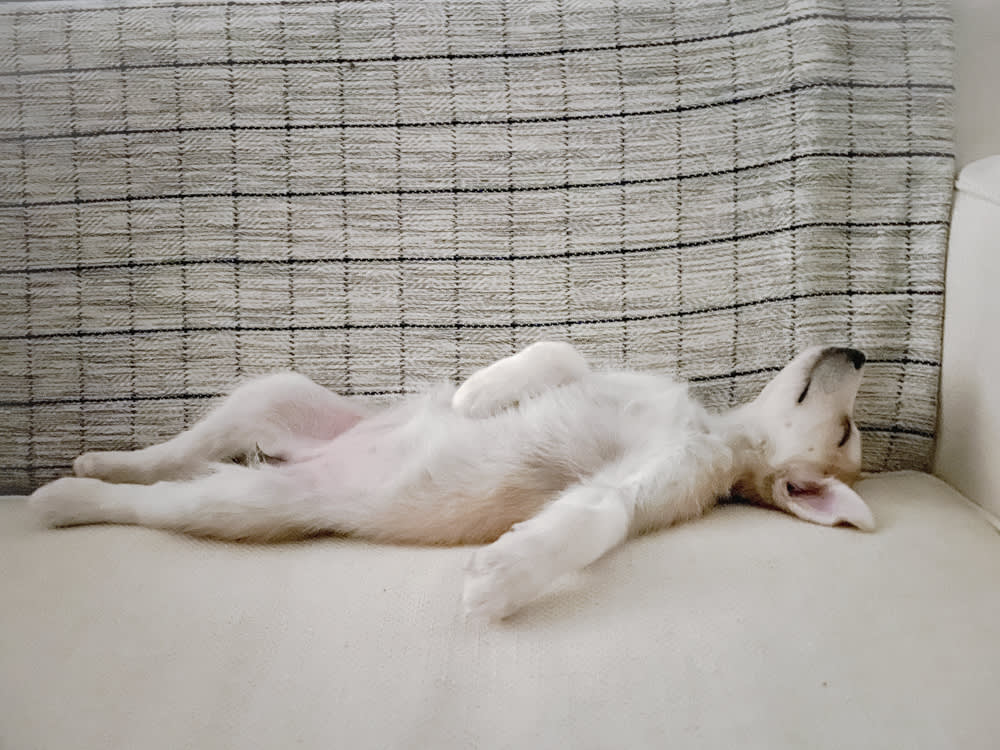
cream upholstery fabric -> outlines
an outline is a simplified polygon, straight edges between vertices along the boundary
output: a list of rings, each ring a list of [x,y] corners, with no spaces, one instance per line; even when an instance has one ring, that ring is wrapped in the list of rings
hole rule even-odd
[[[955,100],[956,154],[957,166],[962,167],[974,161],[1000,152],[1000,97],[995,94],[1000,74],[1000,4],[990,0],[951,0],[950,8],[954,18],[955,68],[956,95]]]
[[[107,527],[49,531],[33,527],[19,498],[0,502],[0,745],[11,750],[142,750],[294,748],[675,748],[908,748],[996,748],[1000,727],[995,697],[1000,693],[1000,539],[957,493],[927,475],[906,473],[867,480],[859,486],[880,522],[876,534],[808,525],[772,511],[728,507],[694,523],[636,540],[507,623],[487,627],[465,622],[459,610],[462,567],[470,550],[382,547],[336,539],[264,548],[198,541],[137,528]]]
[[[968,164],[958,178],[949,249],[947,276],[947,299],[941,393],[941,421],[935,471],[970,498],[995,512],[1000,512],[1000,391],[996,378],[1000,370],[1000,339],[996,333],[1000,314],[1000,156],[993,156]]]

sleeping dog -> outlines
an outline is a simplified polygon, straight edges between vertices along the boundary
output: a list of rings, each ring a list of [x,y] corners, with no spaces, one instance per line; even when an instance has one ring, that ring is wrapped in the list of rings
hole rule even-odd
[[[233,540],[280,540],[334,531],[386,542],[430,544],[480,544],[467,569],[464,598],[469,613],[492,618],[506,617],[542,593],[555,579],[588,565],[630,536],[699,516],[723,498],[735,496],[780,509],[808,521],[830,525],[844,522],[869,531],[875,525],[869,508],[850,487],[860,470],[861,444],[852,413],[865,358],[858,350],[833,347],[809,348],[779,372],[754,401],[725,413],[711,413],[689,396],[686,386],[661,375],[595,370],[566,342],[539,342],[474,374],[460,387],[444,386],[378,411],[327,390],[296,373],[277,374],[244,383],[196,425],[167,442],[137,451],[87,453],[74,462],[75,475],[38,488],[29,501],[49,526],[102,523],[136,524]]]

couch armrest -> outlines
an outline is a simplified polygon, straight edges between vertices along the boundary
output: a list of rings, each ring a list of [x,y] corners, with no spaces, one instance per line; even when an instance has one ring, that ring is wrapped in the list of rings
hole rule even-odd
[[[934,470],[936,474],[986,509],[1000,514],[1000,156],[993,156],[970,163],[960,172],[952,218],[947,264],[939,434]]]

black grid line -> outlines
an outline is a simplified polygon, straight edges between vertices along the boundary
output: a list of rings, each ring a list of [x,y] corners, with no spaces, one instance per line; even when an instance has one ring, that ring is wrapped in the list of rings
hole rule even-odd
[[[740,233],[739,172],[734,171],[731,178],[731,193],[730,198],[732,214],[732,224],[731,233],[735,235]],[[730,337],[730,368],[736,370],[738,362],[738,347],[741,328],[740,309],[733,310],[733,320]],[[738,112],[733,108],[729,124],[731,129],[732,164],[734,169],[738,166],[741,160]],[[730,287],[733,299],[740,299],[739,268],[739,257],[738,248],[734,242],[730,253],[731,273]],[[737,61],[734,39],[727,39],[732,81],[739,81],[739,67]],[[732,0],[726,0],[726,7],[728,29],[732,29],[734,24]],[[728,392],[728,402],[730,406],[735,405],[736,399],[735,381],[731,379]],[[797,149],[794,143],[793,151]]]
[[[490,330],[545,328],[557,328],[571,326],[618,324],[687,317],[747,308],[770,304],[781,304],[806,299],[835,298],[854,296],[909,296],[942,297],[942,289],[910,289],[912,290],[852,291],[828,291],[799,293],[718,305],[648,314],[592,318],[563,319],[540,321],[482,322],[462,322],[461,327],[469,329]],[[103,330],[0,335],[0,340],[33,340],[188,333],[228,332],[233,331],[252,332],[396,330],[401,329],[428,330],[454,330],[455,323],[421,323],[400,321],[375,323],[253,326],[208,326],[113,329]]]
[[[398,284],[397,300],[400,320],[398,346],[398,380],[400,388],[405,388],[407,380],[407,353],[406,330],[408,326],[405,284],[405,267],[401,264],[397,264]],[[402,182],[402,146],[399,128],[393,130],[394,181],[396,186],[395,199],[396,237],[397,241],[396,252],[397,262],[404,257],[404,224],[402,195],[400,191]],[[399,71],[398,67],[392,70],[393,102],[394,120],[400,120],[401,106]],[[390,7],[390,41],[394,56],[396,56],[398,41],[397,5],[393,3]]]
[[[230,149],[232,192],[231,204],[232,208],[232,241],[235,262],[231,264],[233,272],[233,284],[234,300],[233,317],[235,322],[233,351],[237,378],[243,376],[242,328],[242,311],[241,288],[242,284],[241,263],[241,230],[238,145],[235,130],[230,137]],[[231,123],[236,124],[238,111],[236,89],[236,70],[230,66],[227,72],[229,118]],[[231,56],[233,47],[232,29],[232,2],[227,2],[225,8],[224,30],[227,47]]]
[[[823,150],[797,154],[729,169],[721,169],[651,178],[638,178],[622,180],[537,185],[457,187],[295,191],[289,192],[241,191],[161,194],[140,196],[131,195],[71,200],[30,201],[19,203],[0,203],[0,207],[8,208],[27,207],[49,207],[79,204],[133,202],[184,199],[223,198],[281,198],[285,199],[317,197],[355,197],[388,195],[485,194],[511,192],[540,192],[657,184],[727,175],[788,164],[807,159],[841,159],[862,158],[881,159],[921,157],[954,160],[953,152],[924,150],[914,151],[852,152]]]
[[[75,205],[73,214],[74,247],[76,258],[76,267],[74,277],[75,305],[75,319],[77,329],[83,329],[83,292],[81,206]],[[72,139],[71,166],[73,195],[76,200],[80,197],[80,178],[79,141]],[[69,67],[73,67],[72,46],[72,16],[66,16],[63,28],[63,52]],[[76,76],[70,75],[67,81],[70,117],[74,125],[79,122],[76,85]],[[78,429],[79,439],[77,450],[80,455],[86,451],[87,424],[85,411],[81,409],[78,414]],[[77,391],[81,400],[84,394],[86,373],[84,354],[80,351],[77,357]]]
[[[95,403],[104,403],[190,400],[207,400],[224,398],[228,393],[222,392],[185,392],[174,393],[132,394],[123,396],[87,397],[76,398],[70,397],[22,400],[0,400],[0,408],[26,408],[40,406],[56,406]],[[770,366],[744,370],[737,369],[725,372],[688,377],[685,381],[695,384],[775,374],[781,370],[782,366]],[[871,358],[866,363],[867,367],[881,365],[920,366],[940,368],[938,361],[906,358]],[[345,391],[340,395],[351,396],[376,396],[411,395],[418,392],[401,389]]]
[[[204,8],[209,7],[221,7],[226,4],[225,0],[203,0],[199,2],[142,3],[131,5],[107,5],[83,7],[32,9],[6,12],[0,11],[0,16],[15,16],[46,15],[67,13],[76,14],[95,12],[107,12],[137,10]],[[355,4],[374,4],[377,0],[264,0],[251,2],[233,3],[238,7],[256,8],[271,6],[297,6]],[[845,15],[844,20],[857,22],[890,20],[891,16],[884,15],[870,16]],[[55,3],[65,0],[0,0],[0,5],[9,4],[20,4],[31,5]],[[911,17],[912,20],[931,20],[952,22],[951,16],[920,15]]]
[[[284,130],[283,148],[284,156],[284,186],[286,191],[292,191],[292,169],[293,157],[291,139],[291,126],[292,120],[289,99],[289,72],[287,64],[281,67],[282,79],[282,91],[281,101]],[[285,240],[284,253],[286,261],[286,272],[288,296],[287,311],[291,321],[296,319],[296,289],[295,285],[296,265],[291,262],[294,250],[292,203],[288,201],[285,205],[285,223],[284,230]],[[278,38],[282,51],[287,50],[289,39],[286,27],[285,8],[282,7],[278,14]],[[297,364],[298,335],[294,332],[290,332],[288,344],[288,369],[295,371]]]
[[[36,445],[36,429],[35,414],[33,410],[27,414],[27,434],[26,453],[28,464],[28,480],[33,486],[37,476],[34,466],[37,462]],[[35,350],[30,337],[25,344],[26,387],[29,401],[34,399],[35,374],[34,359]],[[25,329],[30,336],[34,331],[34,315],[32,277],[25,275],[24,280],[25,304]],[[21,133],[26,132],[24,86],[22,78],[16,77],[15,84],[17,130]],[[21,142],[19,151],[20,190],[23,202],[26,202],[28,192],[28,162],[26,145]],[[26,206],[22,209],[21,221],[22,229],[20,241],[26,263],[31,256],[30,223],[29,211]],[[15,18],[12,27],[13,52],[15,69],[19,71],[21,62],[21,18]]]
[[[451,218],[450,227],[451,236],[453,281],[452,288],[452,313],[456,327],[453,348],[452,378],[457,382],[461,373],[463,343],[461,323],[463,319],[461,300],[462,277],[461,250],[459,230],[459,215],[458,196],[454,193],[451,197],[450,213]],[[451,181],[454,185],[459,185],[459,175],[458,170],[459,158],[458,135],[455,129],[450,129],[449,134]],[[449,58],[447,65],[448,102],[452,119],[457,119],[457,103],[454,61]],[[449,0],[443,0],[444,31],[448,53],[452,53],[452,10]]]
[[[799,245],[796,234],[792,233],[789,237],[790,248],[789,271],[790,280],[789,287],[793,295],[799,292]],[[791,335],[786,356],[790,360],[801,347],[799,331],[799,308],[796,300],[789,306]],[[791,162],[791,176],[788,197],[793,225],[798,223],[797,191],[799,186],[797,162]],[[798,148],[797,130],[799,126],[798,112],[795,100],[790,100],[789,118],[791,127],[791,148],[794,153]],[[784,29],[785,44],[788,56],[788,70],[795,71],[795,58],[793,30],[790,26]]]
[[[904,426],[890,425],[859,425],[859,430],[868,433],[886,433],[890,435],[903,435],[914,436],[934,440],[936,434],[932,431]]]
[[[879,16],[853,17],[846,14],[826,13],[811,13],[756,27],[729,33],[651,42],[640,42],[621,45],[624,50],[660,48],[679,45],[695,44],[755,34],[785,27],[808,21],[827,20],[842,22],[875,23],[926,22],[937,23],[952,20],[948,17],[929,15]],[[393,62],[409,62],[445,60],[450,58],[444,54],[394,55],[353,58],[314,58],[279,61],[274,59],[238,60],[230,57],[224,60],[196,61],[178,64],[179,67],[197,68],[204,67],[265,66],[283,64],[299,66],[310,65],[354,65]],[[614,51],[614,45],[597,45],[585,47],[560,48],[545,50],[510,50],[498,52],[474,52],[453,54],[450,59],[463,60],[479,60],[483,59],[563,56]],[[122,70],[144,70],[176,67],[171,63],[123,64],[112,66],[93,66],[74,69],[42,69],[22,71],[18,73],[2,71],[0,77],[53,75],[73,72],[88,73]]]
[[[227,2],[213,2],[206,0],[199,2],[142,3],[133,5],[112,6],[107,5],[84,7],[56,8],[48,8],[44,10],[30,10],[7,12],[0,12],[0,16],[29,16],[29,15],[70,13],[75,14],[100,11],[178,9],[216,7],[223,7]],[[378,0],[267,0],[260,2],[234,2],[235,7],[246,8],[256,8],[270,6],[290,7],[295,6],[355,4],[374,4]],[[67,2],[67,0],[0,0],[0,4],[45,4],[61,2]]]
[[[685,113],[762,101],[819,89],[873,89],[880,90],[901,89],[939,91],[943,93],[954,93],[954,85],[926,82],[869,82],[848,80],[804,82],[774,90],[703,102],[625,112],[624,107],[615,112],[585,112],[523,117],[514,117],[510,114],[504,119],[487,119],[463,120],[454,115],[451,119],[417,121],[345,122],[342,115],[339,122],[323,123],[291,123],[284,125],[242,125],[234,123],[227,125],[124,129],[67,133],[51,133],[0,137],[0,142],[93,138],[110,136],[247,131],[369,130],[374,129],[459,127],[526,125],[639,118]]]
[[[179,268],[181,287],[180,309],[182,326],[189,327],[189,293],[188,274],[190,263],[187,213],[185,201],[177,200],[180,226],[179,240],[180,262],[176,264]],[[192,365],[189,340],[186,336],[181,338],[181,375],[184,392],[190,391],[191,386],[191,369]],[[172,79],[175,123],[180,130],[183,123],[181,93],[183,85],[181,70],[175,67]],[[175,165],[179,188],[183,191],[186,187],[185,169],[186,145],[185,134],[179,131],[177,135],[177,157]],[[175,60],[180,60],[179,21],[178,7],[171,8],[171,47]],[[186,402],[183,409],[183,427],[185,431],[191,424],[191,414],[189,406]]]
[[[405,256],[401,259],[382,256],[347,256],[268,258],[244,258],[238,261],[244,265],[306,265],[329,264],[351,266],[402,262],[419,264],[461,261],[489,262],[542,261],[566,257],[573,258],[644,254],[667,250],[701,247],[782,235],[803,230],[828,228],[845,230],[920,227],[948,228],[949,219],[935,220],[887,221],[852,222],[848,221],[823,221],[805,222],[739,234],[639,247],[605,248],[544,253],[493,255],[466,254],[443,256]],[[81,267],[83,272],[117,270],[127,268],[150,268],[183,265],[190,266],[223,265],[237,262],[234,257],[211,257],[213,258],[168,259],[87,264]],[[61,265],[12,269],[0,269],[0,276],[9,275],[74,272],[76,266]]]
[[[352,325],[352,298],[350,292],[352,277],[351,259],[352,245],[350,235],[347,201],[340,201],[341,250],[345,265],[343,271],[343,289],[344,319],[345,325]],[[345,382],[349,390],[354,388],[353,381],[354,364],[352,359],[353,345],[350,329],[345,334],[343,344],[345,364]],[[346,191],[348,171],[346,144],[344,138],[339,138],[338,145],[340,168],[339,182],[341,191]],[[343,120],[346,116],[346,92],[345,71],[343,67],[338,67],[338,89],[337,97],[339,118]],[[340,55],[343,35],[341,14],[337,11],[334,15],[335,23],[335,33],[338,55]]]
[[[904,411],[904,394],[906,390],[908,372],[906,368],[902,368],[901,375],[897,378],[893,421],[898,423]],[[910,197],[912,190],[913,168],[912,160],[906,159],[904,192],[907,197],[904,208],[906,221],[912,218],[912,201]],[[903,61],[906,79],[912,79],[911,54],[909,40],[909,30],[906,24],[901,24],[900,30],[903,47]],[[905,118],[906,142],[911,148],[914,141],[913,122],[913,98],[911,94],[907,96]],[[906,284],[912,283],[912,239],[908,230],[904,235],[904,243]],[[895,435],[890,435],[888,445],[884,455],[883,470],[888,470],[896,446]],[[904,358],[911,356],[912,336],[908,328],[903,344]],[[906,320],[911,322],[913,314],[913,300],[907,300]],[[901,0],[896,1],[901,6]]]
[[[627,161],[628,145],[627,124],[623,118],[618,118],[618,140],[619,180],[626,179],[628,165]],[[623,251],[619,258],[620,272],[620,313],[623,317],[627,313],[629,283],[628,256]],[[615,58],[615,74],[619,111],[626,112],[626,96],[622,53],[620,49],[616,49]],[[624,185],[619,191],[617,206],[619,230],[620,235],[624,240],[628,235],[627,195]],[[623,324],[620,354],[621,364],[624,368],[628,364],[630,347],[630,330],[627,322]],[[613,8],[614,22],[614,42],[616,47],[621,46],[621,18],[622,12],[620,0],[614,0]]]
[[[847,148],[854,149],[857,144],[855,129],[855,93],[853,89],[847,89]],[[854,247],[853,235],[845,238],[845,267],[847,275],[847,291],[855,288]],[[848,221],[852,221],[855,214],[854,200],[855,184],[854,163],[850,161],[846,164],[847,182],[847,200],[846,217]],[[846,62],[848,79],[854,75],[854,62],[853,35],[851,29],[845,29],[844,38],[846,50]],[[855,310],[853,297],[848,297],[845,324],[846,328],[846,339],[849,343],[854,341],[854,333]]]
[[[677,316],[677,333],[674,360],[679,371],[684,371],[686,347],[684,317]],[[683,183],[679,178],[676,182],[674,212],[673,219],[678,237],[682,235],[684,214]],[[683,277],[683,253],[678,251],[675,255],[674,267],[675,271],[674,281],[679,307],[683,308],[685,304]],[[671,57],[672,89],[675,101],[680,101],[682,93],[681,85],[680,60],[677,50],[671,48]],[[678,154],[678,169],[682,169],[685,154],[680,121],[676,120],[671,132],[674,137],[674,153]],[[673,28],[679,28],[677,3],[670,2],[671,24]],[[678,246],[678,250],[684,249]]]
[[[517,285],[517,255],[514,248],[515,215],[513,192],[505,194],[506,206],[506,232],[509,304],[508,309],[513,321],[519,314],[516,291]],[[506,152],[506,178],[508,184],[514,184],[514,139],[510,122],[504,126],[504,144]],[[511,98],[511,77],[510,60],[505,57],[502,61],[503,69],[503,103],[506,120],[510,120],[512,115]],[[508,31],[510,11],[509,4],[511,0],[501,0],[501,15],[500,40],[502,48],[508,48]],[[519,342],[514,331],[509,339],[508,354],[513,355],[517,351]]]
[[[562,194],[562,240],[566,252],[572,252],[574,241],[572,229],[572,219],[573,207],[569,190]],[[562,146],[561,161],[563,182],[570,184],[571,131],[568,122],[561,123]],[[562,295],[565,317],[569,318],[572,307],[572,265],[565,256],[562,266]],[[564,54],[558,57],[559,71],[559,89],[561,97],[561,113],[565,116],[569,111],[569,76],[567,68],[568,62]],[[556,0],[556,13],[560,45],[565,46],[566,41],[564,0]],[[566,335],[569,331],[563,331],[561,335]]]
[[[126,135],[124,139],[126,190],[126,207],[125,216],[128,258],[130,262],[134,262],[134,245],[133,202],[127,198],[132,195],[134,173],[131,136]],[[130,112],[128,73],[124,65],[125,58],[124,27],[125,20],[124,13],[120,12],[116,16],[116,35],[121,63],[120,84],[122,95],[122,118],[125,128],[129,128]],[[136,342],[134,337],[129,337],[126,343],[128,368],[128,386],[130,394],[137,391],[137,373]],[[125,272],[128,298],[128,311],[131,328],[135,328],[136,320],[135,269],[131,268]],[[130,441],[134,446],[137,442],[137,410],[134,402],[130,402],[129,418]]]

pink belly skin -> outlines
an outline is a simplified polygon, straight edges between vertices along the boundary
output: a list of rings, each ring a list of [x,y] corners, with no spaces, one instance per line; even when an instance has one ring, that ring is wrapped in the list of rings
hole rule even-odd
[[[347,432],[303,454],[296,462],[285,465],[285,470],[294,473],[306,487],[321,516],[330,519],[337,530],[388,542],[446,544],[478,543],[493,540],[517,522],[526,520],[565,485],[566,478],[547,466],[524,472],[510,456],[506,441],[495,440],[496,422],[466,418],[430,404],[430,408],[393,409],[360,422]]]

